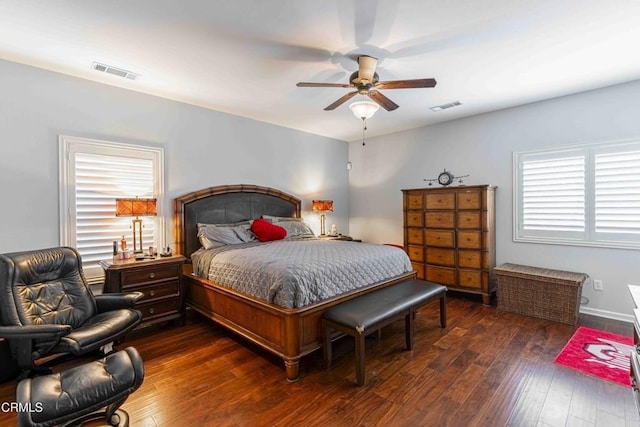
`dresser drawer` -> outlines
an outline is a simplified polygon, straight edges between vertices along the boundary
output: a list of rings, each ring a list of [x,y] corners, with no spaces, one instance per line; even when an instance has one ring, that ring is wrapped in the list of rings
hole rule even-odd
[[[162,298],[173,296],[180,296],[180,284],[177,280],[172,282],[166,282],[158,284],[146,286],[140,286],[135,289],[137,291],[143,293],[143,297],[137,302],[139,303],[144,302],[148,300],[152,300]]]
[[[463,191],[457,193],[457,209],[482,209],[482,192],[478,191]]]
[[[421,210],[424,208],[423,201],[423,196],[422,192],[408,192],[406,198],[406,205],[408,209],[415,210]]]
[[[453,248],[455,245],[455,235],[454,231],[432,230],[425,230],[425,245],[431,246],[444,247],[449,247]]]
[[[411,227],[423,227],[423,215],[421,211],[419,212],[415,211],[411,211],[406,213],[406,226]]]
[[[425,215],[425,226],[429,228],[454,228],[455,222],[454,212],[426,212]]]
[[[423,262],[424,260],[424,247],[422,246],[417,246],[409,245],[407,248],[407,253],[411,261],[419,262]]]
[[[464,270],[462,269],[458,271],[459,286],[467,288],[480,289],[482,288],[482,271],[470,270]]]
[[[165,316],[172,313],[180,313],[180,302],[179,298],[168,298],[170,299],[159,300],[136,304],[136,308],[142,312],[143,318],[143,322],[150,320],[156,317]]]
[[[448,266],[455,266],[455,251],[452,249],[443,249],[427,247],[426,250],[426,259],[428,264],[434,264]]]
[[[482,233],[479,231],[459,231],[457,234],[457,248],[476,249],[482,249]]]
[[[426,209],[455,209],[455,193],[440,193],[438,194],[427,194],[425,198],[426,200]]]
[[[132,270],[123,271],[121,275],[121,283],[123,288],[134,286],[139,286],[145,283],[165,280],[170,279],[176,279],[180,276],[179,266],[175,265],[159,266],[155,266],[147,268],[143,268]]]
[[[464,268],[472,268],[483,269],[483,261],[482,252],[478,251],[462,250],[458,250],[458,263],[459,267]]]
[[[423,229],[419,228],[407,228],[406,231],[406,235],[407,243],[410,244],[419,245],[423,244]]]
[[[457,222],[458,228],[463,229],[482,229],[482,218],[481,211],[459,211],[457,214]]]
[[[456,270],[442,267],[435,267],[427,264],[426,269],[426,275],[425,280],[446,285],[455,285],[455,271]]]

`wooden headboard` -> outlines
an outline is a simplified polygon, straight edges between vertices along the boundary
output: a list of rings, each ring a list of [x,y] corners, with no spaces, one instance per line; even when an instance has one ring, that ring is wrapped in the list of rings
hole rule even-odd
[[[272,188],[250,185],[229,185],[212,187],[189,193],[174,199],[174,224],[175,252],[189,258],[191,254],[201,247],[197,237],[197,223],[203,223],[216,224],[231,223],[258,218],[262,215],[301,217],[301,203],[300,199]]]

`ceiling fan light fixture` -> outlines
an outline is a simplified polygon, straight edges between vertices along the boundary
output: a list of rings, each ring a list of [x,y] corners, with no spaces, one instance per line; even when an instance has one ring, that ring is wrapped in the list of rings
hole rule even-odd
[[[355,116],[360,119],[365,120],[370,118],[377,112],[380,107],[378,104],[370,101],[356,101],[358,102],[350,103],[349,107]]]

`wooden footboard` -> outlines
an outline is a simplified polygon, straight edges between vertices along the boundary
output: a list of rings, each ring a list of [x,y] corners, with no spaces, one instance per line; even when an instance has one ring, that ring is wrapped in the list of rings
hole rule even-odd
[[[299,380],[299,364],[300,358],[322,347],[321,315],[327,309],[340,303],[380,288],[410,279],[415,278],[415,272],[410,273],[320,302],[302,308],[286,309],[252,298],[246,295],[229,289],[210,281],[197,277],[191,273],[190,265],[186,265],[184,275],[186,302],[188,306],[217,323],[278,356],[284,360],[287,380],[293,382]]]

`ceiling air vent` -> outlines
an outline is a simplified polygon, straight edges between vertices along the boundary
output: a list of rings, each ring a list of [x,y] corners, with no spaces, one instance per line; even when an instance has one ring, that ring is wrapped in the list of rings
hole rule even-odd
[[[92,69],[114,75],[120,77],[132,80],[136,80],[141,75],[126,70],[104,64],[95,62],[92,65]]]
[[[448,103],[439,105],[437,106],[430,107],[431,110],[435,112],[441,111],[450,108],[456,107],[461,105],[461,101],[453,101]]]

